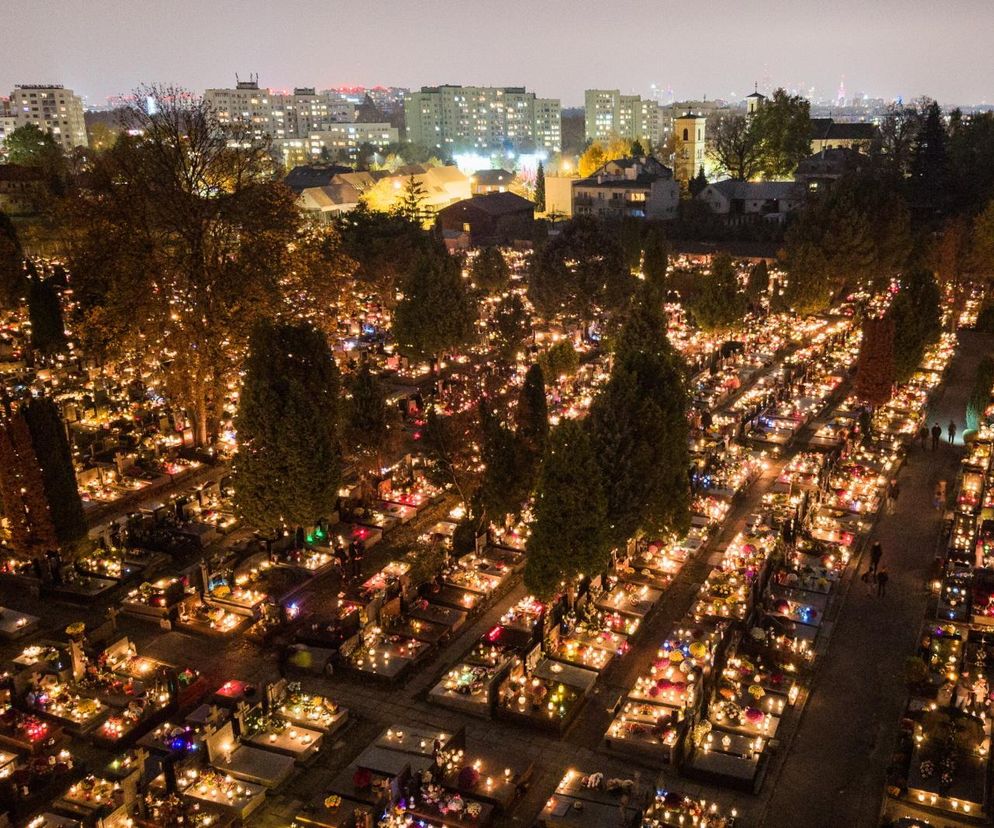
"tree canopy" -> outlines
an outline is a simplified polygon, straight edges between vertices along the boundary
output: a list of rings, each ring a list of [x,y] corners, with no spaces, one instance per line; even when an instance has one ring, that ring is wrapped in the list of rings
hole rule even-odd
[[[894,322],[894,354],[895,380],[900,383],[907,382],[921,364],[927,348],[937,342],[941,333],[941,294],[932,272],[926,268],[918,267],[910,270],[902,279],[902,286],[892,303],[890,311]]]
[[[890,398],[896,376],[894,354],[894,319],[889,313],[881,317],[868,317],[863,324],[863,337],[856,367],[855,392],[859,399],[875,407],[886,403]]]
[[[396,309],[394,317],[394,334],[401,352],[416,357],[436,356],[469,343],[475,334],[474,326],[478,316],[477,308],[461,275],[458,263],[447,254],[428,254],[422,256],[402,285],[403,296]]]
[[[306,527],[331,514],[335,508],[341,475],[339,435],[340,411],[340,379],[333,357],[323,334],[305,323],[260,322],[252,334],[236,421],[238,446],[233,465],[236,508],[249,525],[263,529]]]
[[[66,200],[66,243],[85,346],[103,356],[153,369],[170,396],[194,424],[197,442],[205,445],[218,426],[228,380],[234,376],[254,323],[285,308],[283,279],[293,271],[302,221],[292,191],[273,181],[270,158],[264,147],[241,142],[233,147],[209,105],[179,89],[153,87],[139,90],[124,116],[128,130],[111,150],[94,159],[89,186]]]
[[[498,292],[506,288],[510,280],[510,270],[502,253],[497,247],[488,246],[478,252],[472,263],[471,277],[476,287],[489,293]]]
[[[760,168],[764,178],[773,180],[791,178],[799,162],[811,153],[810,103],[800,95],[792,95],[779,87],[757,110],[752,117],[752,127],[759,135],[761,158]]]
[[[609,561],[609,548],[606,533],[608,511],[598,463],[584,422],[567,419],[552,432],[537,486],[532,531],[527,543],[527,559],[525,573],[525,585],[533,594],[546,599],[559,591],[562,584],[581,574],[593,575],[605,569]]]
[[[763,160],[759,131],[754,126],[754,120],[744,115],[729,114],[721,116],[708,130],[708,155],[719,173],[737,180],[750,180],[758,176],[762,170]]]
[[[19,410],[28,426],[41,473],[46,499],[57,539],[63,547],[70,547],[86,538],[88,529],[79,492],[69,444],[61,413],[55,403],[47,397],[35,397],[22,404]]]
[[[529,280],[529,298],[542,313],[552,316],[560,313],[577,320],[591,321],[596,308],[610,312],[623,309],[634,290],[636,283],[625,263],[624,252],[616,237],[601,223],[590,217],[578,216],[565,224],[559,235],[552,239],[533,257]]]
[[[656,292],[647,285],[620,332],[610,380],[595,399],[590,415],[590,428],[608,503],[608,541],[618,547],[639,531],[663,535],[683,533],[689,529],[689,428],[687,414],[688,399],[682,363],[666,336],[666,319]]]
[[[699,327],[706,331],[729,329],[743,322],[747,304],[745,295],[740,291],[731,257],[721,253],[713,258],[710,275],[703,276],[699,292],[692,302],[690,310],[694,320]]]

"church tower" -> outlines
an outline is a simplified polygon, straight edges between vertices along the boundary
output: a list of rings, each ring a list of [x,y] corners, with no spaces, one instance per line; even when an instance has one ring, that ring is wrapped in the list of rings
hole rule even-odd
[[[682,188],[686,188],[690,180],[694,178],[705,161],[705,126],[706,120],[704,116],[689,112],[677,118],[674,125],[675,145],[674,177],[680,183]]]

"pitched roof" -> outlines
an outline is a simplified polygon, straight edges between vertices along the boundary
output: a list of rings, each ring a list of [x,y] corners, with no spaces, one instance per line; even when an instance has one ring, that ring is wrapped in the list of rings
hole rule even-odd
[[[454,210],[477,209],[494,216],[507,215],[527,210],[534,211],[535,206],[533,202],[514,193],[508,192],[496,192],[487,194],[474,196],[444,208],[443,212],[447,210]]]
[[[874,138],[876,133],[875,124],[862,122],[837,122],[831,118],[815,118],[810,120],[813,139],[819,140],[870,140]]]
[[[736,199],[745,200],[775,200],[804,197],[804,187],[794,182],[755,182],[727,179],[710,184],[704,192],[713,188],[730,200]]]
[[[304,210],[327,210],[342,206],[358,204],[360,195],[356,188],[348,184],[334,184],[317,187],[306,188],[300,194],[300,203]]]
[[[351,168],[339,165],[298,165],[289,172],[284,179],[286,186],[298,193],[307,188],[324,186],[330,184],[335,176],[339,174],[352,172]]]
[[[808,175],[840,174],[866,164],[867,156],[856,149],[845,147],[837,147],[824,149],[805,158],[799,162],[794,177]]]
[[[514,173],[499,168],[497,169],[491,169],[479,170],[473,173],[471,177],[478,184],[490,186],[496,186],[508,184],[514,180]]]

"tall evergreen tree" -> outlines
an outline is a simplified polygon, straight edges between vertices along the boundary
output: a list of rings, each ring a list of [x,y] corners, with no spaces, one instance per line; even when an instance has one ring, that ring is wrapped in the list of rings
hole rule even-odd
[[[746,310],[746,297],[740,292],[732,260],[724,253],[713,258],[710,274],[703,279],[700,292],[693,302],[691,308],[691,313],[698,326],[707,331],[728,329],[743,323]]]
[[[582,574],[595,574],[604,570],[609,562],[609,548],[605,532],[607,524],[607,504],[596,457],[584,423],[574,420],[565,420],[552,433],[536,491],[535,518],[527,545],[525,583],[530,592],[547,599],[559,591],[561,585]]]
[[[883,317],[870,317],[865,320],[863,326],[863,338],[856,366],[855,389],[857,397],[875,408],[889,401],[895,380],[894,341],[894,319],[889,313]]]
[[[703,165],[701,165],[697,174],[688,184],[688,189],[691,197],[695,197],[705,190],[709,183],[705,174]]]
[[[345,403],[344,432],[347,447],[371,464],[374,470],[382,467],[383,452],[388,449],[391,438],[392,416],[386,402],[385,390],[367,364],[363,364],[359,371],[350,378],[347,384],[348,393]]]
[[[902,280],[902,287],[893,301],[890,311],[894,321],[894,348],[895,380],[900,383],[908,381],[922,362],[926,349],[937,341],[941,333],[941,294],[931,270],[919,267],[909,271]]]
[[[471,276],[476,287],[489,293],[495,293],[503,290],[508,286],[510,279],[510,270],[502,253],[497,247],[489,246],[479,251],[473,261],[471,271]]]
[[[420,225],[424,224],[429,216],[429,212],[426,206],[427,194],[424,184],[411,174],[405,184],[401,197],[396,206],[396,213],[411,222]]]
[[[537,212],[543,213],[546,209],[546,187],[544,166],[543,162],[539,161],[536,174],[536,179],[534,197]]]
[[[15,309],[27,295],[28,285],[24,270],[24,257],[18,234],[12,222],[5,212],[0,209],[0,309]]]
[[[31,343],[33,348],[42,353],[49,354],[61,351],[66,347],[65,326],[59,292],[50,279],[44,279],[35,270],[28,286],[28,308],[31,325]]]
[[[401,351],[412,356],[431,357],[467,344],[473,338],[477,309],[461,276],[457,262],[447,255],[439,254],[423,255],[403,284],[403,296],[396,310],[394,320],[394,334]]]
[[[942,217],[949,202],[948,181],[949,170],[947,152],[947,136],[941,110],[937,102],[931,101],[925,113],[925,118],[917,135],[913,150],[910,182],[912,195],[911,199],[918,219],[930,223]]]
[[[506,514],[518,512],[530,493],[532,481],[521,463],[523,447],[512,430],[503,424],[484,398],[479,405],[482,438],[481,457],[485,468],[478,492],[479,502],[488,518],[495,522],[500,522]]]
[[[264,529],[313,525],[319,518],[329,516],[335,507],[341,472],[339,441],[340,378],[325,336],[308,324],[262,322],[252,334],[236,421],[238,447],[233,466],[236,508],[249,525]]]
[[[655,285],[661,292],[665,286],[668,267],[669,250],[664,230],[656,223],[647,226],[643,246],[642,270],[646,283]]]
[[[56,536],[60,544],[65,548],[77,543],[87,536],[87,527],[64,423],[56,404],[47,397],[31,398],[20,407],[19,414],[24,417],[30,431],[35,454],[41,470],[45,494]]]
[[[611,545],[620,546],[638,531],[681,534],[689,529],[689,461],[688,447],[687,393],[682,363],[667,339],[665,315],[654,291],[648,285],[636,303],[619,337],[612,376],[593,404],[589,421],[608,501],[609,519],[608,535]]]
[[[530,488],[534,486],[540,464],[548,443],[549,427],[548,410],[543,373],[538,363],[531,365],[526,374],[522,387],[519,393],[515,415],[515,432],[521,451],[522,474],[531,481]]]

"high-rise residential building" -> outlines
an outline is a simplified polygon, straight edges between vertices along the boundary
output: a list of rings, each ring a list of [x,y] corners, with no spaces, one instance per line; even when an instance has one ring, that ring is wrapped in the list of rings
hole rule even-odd
[[[31,124],[50,134],[65,151],[88,146],[87,135],[81,99],[70,90],[60,85],[25,85],[16,85],[8,103],[10,123],[16,128]]]
[[[671,119],[657,101],[636,95],[622,95],[619,90],[594,89],[585,91],[585,134],[587,139],[593,141],[608,141],[616,137],[631,141],[638,140],[649,143],[652,148],[664,143],[669,134]]]
[[[356,105],[336,91],[318,91],[312,87],[297,87],[290,94],[259,87],[258,78],[247,81],[238,81],[235,88],[219,88],[205,90],[204,98],[214,109],[220,122],[233,128],[237,125],[246,131],[245,140],[254,141],[272,140],[277,149],[288,147],[299,149],[312,134],[335,124],[351,124],[355,121]],[[380,124],[368,126],[384,127]]]
[[[329,123],[319,125],[305,134],[276,140],[274,144],[280,153],[284,163],[288,167],[324,161],[354,161],[360,147],[366,144],[381,152],[389,145],[399,142],[398,129],[387,123]]]
[[[518,151],[542,150],[552,153],[561,150],[560,100],[539,98],[522,87],[469,87],[444,85],[436,87],[423,87],[420,91],[410,93],[405,99],[405,118],[408,141],[451,151],[490,151],[509,148]]]
[[[247,132],[246,139],[260,141],[270,138],[277,139],[287,137],[286,112],[280,107],[274,117],[273,95],[269,89],[264,88],[260,89],[257,79],[248,81],[238,81],[235,88],[205,89],[204,99],[215,111],[221,125],[233,127],[238,126]]]

